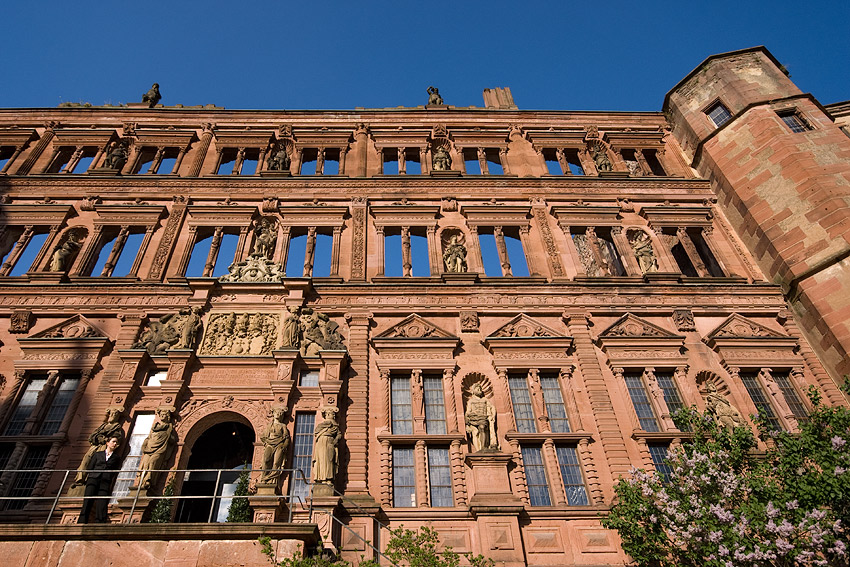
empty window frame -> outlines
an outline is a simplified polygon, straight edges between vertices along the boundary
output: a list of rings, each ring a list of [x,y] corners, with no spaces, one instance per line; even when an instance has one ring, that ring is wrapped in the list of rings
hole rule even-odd
[[[480,161],[479,162],[477,148],[464,148],[460,151],[463,157],[465,172],[468,175],[480,175],[483,173]]]
[[[752,371],[740,372],[740,378],[757,410],[759,417],[772,429],[778,430],[782,428],[781,424],[758,378],[758,374]]]
[[[809,122],[795,109],[778,111],[777,114],[787,127],[794,133],[802,133],[813,129]]]
[[[317,175],[318,171],[317,167],[318,163],[318,148],[304,148],[300,150],[301,161],[300,161],[298,174],[304,176]]]
[[[429,434],[444,434],[447,432],[445,407],[443,389],[443,381],[441,375],[424,375],[422,382],[426,432]]]
[[[11,160],[16,153],[16,148],[13,146],[0,146],[0,173],[6,173],[8,168],[11,166]]]
[[[543,148],[542,153],[548,174],[556,176],[559,175],[565,175],[569,174],[569,171],[564,171],[561,161],[559,162],[557,150],[554,148]]]
[[[537,432],[536,422],[528,386],[527,375],[511,373],[508,376],[508,382],[513,410],[516,424],[516,430],[521,433],[533,433]]]
[[[314,441],[315,419],[315,413],[311,412],[296,413],[293,446],[292,472],[289,492],[292,503],[297,506],[306,506],[309,498],[309,484],[311,477],[311,471]]]
[[[410,377],[402,375],[391,375],[391,430],[393,434],[413,434],[413,429],[411,390]]]
[[[578,456],[576,447],[561,445],[556,445],[556,454],[563,482],[568,505],[573,506],[584,506],[589,505],[589,501],[587,491]]]
[[[624,372],[623,376],[641,429],[648,432],[659,432],[659,427],[658,420],[646,389],[642,375],[643,371],[635,371],[633,370]]]
[[[140,261],[139,252],[145,238],[145,227],[122,227],[106,226],[99,235],[98,252],[90,267],[85,267],[80,273],[97,277],[123,277],[135,275]]]
[[[614,242],[610,227],[570,227],[570,234],[587,276],[594,277],[626,276],[626,271],[618,250]]]
[[[163,175],[172,174],[176,174],[177,161],[180,153],[178,148],[172,147],[161,148],[143,147],[139,152],[135,163],[131,171],[136,174],[159,174]]]
[[[717,101],[706,109],[705,113],[715,126],[716,127],[720,127],[731,119],[732,115],[726,106],[719,101]]]
[[[414,447],[393,447],[392,456],[393,507],[416,507],[415,477],[414,452]]]
[[[233,263],[239,239],[238,229],[218,227],[214,229],[210,227],[197,227],[197,238],[196,238],[185,273],[186,277],[218,277],[227,273],[229,266]]]
[[[2,265],[0,265],[0,275],[7,276],[22,276],[34,269],[38,260],[43,256],[45,244],[50,234],[47,228],[28,226],[13,226],[7,228],[4,232],[0,249],[3,253]]]
[[[78,147],[66,146],[62,146],[54,151],[54,155],[43,173],[58,173],[79,174],[86,173],[99,152],[99,148],[95,146],[82,146]]]
[[[520,236],[518,227],[497,227],[489,228],[479,227],[479,244],[486,277],[493,277],[511,276],[516,277],[529,277],[529,271],[524,248]]]
[[[551,499],[547,477],[542,455],[542,448],[538,446],[522,446],[521,451],[530,502],[531,506],[551,506]]]
[[[325,227],[313,228],[294,228],[290,237],[286,260],[285,273],[287,277],[329,277],[331,274],[333,247],[332,229]]]
[[[388,277],[427,277],[431,275],[427,234],[425,227],[387,227],[384,232],[384,275]]]
[[[566,433],[571,431],[569,422],[565,407],[558,374],[546,372],[539,375],[540,384],[551,431],[557,433]]]
[[[713,277],[721,277],[725,276],[723,271],[710,248],[705,240],[703,229],[694,227],[687,228],[687,233],[709,275]]]

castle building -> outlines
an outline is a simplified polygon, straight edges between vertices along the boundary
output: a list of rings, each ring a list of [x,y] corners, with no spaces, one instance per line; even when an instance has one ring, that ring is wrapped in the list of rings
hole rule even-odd
[[[768,50],[760,47],[710,57],[665,96],[662,112],[522,111],[506,88],[486,89],[484,107],[453,107],[433,88],[426,106],[347,111],[263,111],[161,105],[156,88],[139,105],[0,110],[0,546],[13,564],[170,565],[265,565],[256,537],[268,534],[278,554],[321,544],[354,562],[384,545],[390,528],[431,525],[454,551],[485,554],[501,565],[621,565],[627,558],[599,518],[611,507],[615,483],[635,466],[665,474],[665,455],[689,436],[674,425],[674,412],[687,405],[719,413],[717,399],[744,416],[763,415],[777,427],[793,430],[811,409],[805,391],[813,384],[829,404],[848,403],[836,385],[848,367],[850,299],[850,102],[824,105],[795,86]],[[121,438],[123,461],[107,507],[111,525],[78,525],[91,456],[114,434]],[[225,522],[239,475],[251,468],[253,522]],[[180,496],[165,511],[169,524],[148,523],[164,491]]]

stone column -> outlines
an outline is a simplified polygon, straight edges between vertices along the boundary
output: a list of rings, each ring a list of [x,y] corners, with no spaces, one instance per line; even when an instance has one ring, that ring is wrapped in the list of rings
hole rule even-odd
[[[406,175],[406,148],[401,147],[397,149],[398,166],[398,170],[400,175]]]
[[[411,245],[409,227],[405,226],[401,228],[401,237],[402,257],[403,277],[410,277],[412,273]]]
[[[472,272],[484,273],[483,262],[479,241],[478,227],[472,224],[469,228],[471,237],[471,241],[468,247],[469,254],[468,256],[469,270]]]
[[[639,276],[643,275],[631,245],[628,240],[627,236],[620,226],[611,227],[611,233],[615,246],[621,253],[621,259],[626,270],[627,275],[634,276]]]
[[[325,152],[325,147],[318,147],[317,152],[316,175],[323,175],[324,170]]]
[[[14,162],[23,150],[24,145],[17,145],[11,157],[7,161],[1,171],[0,169],[0,174],[6,174],[9,169]]]
[[[198,177],[202,168],[203,163],[213,137],[213,133],[214,125],[210,124],[205,124],[201,138],[196,150],[194,161],[191,166],[187,176],[190,177]],[[217,160],[215,170],[217,171],[219,159]]]
[[[280,264],[285,268],[287,264],[288,253],[291,234],[291,226],[287,225],[282,225],[280,235],[281,237],[278,245],[280,252],[279,256],[280,258]]]
[[[429,506],[428,474],[426,466],[426,446],[424,440],[420,439],[416,441],[414,451],[415,455],[414,459],[416,484],[415,488],[416,498],[416,506],[420,508],[425,508]]]
[[[428,160],[428,151],[427,147],[420,147],[419,151],[421,174],[425,175],[429,173],[431,169]]]
[[[570,167],[563,148],[556,148],[556,158],[561,168],[563,175],[572,175]]]
[[[498,254],[502,270],[503,276],[508,277],[512,276],[511,267],[508,256],[503,231],[501,226],[495,226],[493,229]]]
[[[648,386],[652,398],[660,416],[665,430],[669,431],[676,429],[664,397],[663,392],[658,383],[654,372],[654,368],[649,367],[644,369],[643,377]]]
[[[384,228],[382,225],[375,225],[379,245],[377,248],[377,253],[378,275],[382,276],[386,273],[385,266],[385,248],[386,244]]]
[[[426,227],[427,241],[429,253],[429,270],[431,277],[440,274],[443,270],[440,246],[436,236],[437,227],[435,225]]]
[[[363,455],[367,458],[351,460],[348,465],[347,478],[345,492],[348,497],[355,498],[358,502],[375,503],[368,491],[368,461],[370,437],[369,430],[370,405],[369,400],[369,328],[372,316],[370,311],[352,310],[346,314],[349,330],[348,348],[351,360],[350,365],[351,372],[348,378],[348,395],[350,402],[345,415],[345,438],[349,455]]]
[[[332,236],[332,253],[330,273],[330,277],[339,277],[339,270],[340,248],[342,226],[334,226]]]
[[[525,253],[525,257],[530,276],[538,276],[542,274],[537,264],[536,255],[533,251],[531,245],[531,241],[529,237],[530,225],[519,226],[519,236]]]
[[[210,248],[203,272],[203,277],[208,277],[212,275],[215,265],[223,233],[223,227],[216,227],[212,239]]]
[[[0,268],[0,276],[8,276],[14,265],[31,239],[33,234],[33,225],[27,225],[13,247],[11,252],[7,256],[6,260]]]
[[[677,230],[677,235],[679,243],[681,244],[687,255],[700,277],[705,277],[709,275],[707,269],[699,255],[685,227],[679,227]]]
[[[160,166],[165,149],[164,146],[159,146],[156,152],[151,165],[147,172],[150,174],[157,174]]]
[[[129,225],[123,225],[120,229],[109,255],[104,265],[101,275],[107,277],[112,275],[115,265],[119,258],[124,246],[129,233]]]
[[[359,124],[356,128],[354,134],[354,145],[355,151],[353,152],[354,166],[354,176],[359,177],[365,177],[367,174],[367,162],[368,140],[368,130],[365,124]]]

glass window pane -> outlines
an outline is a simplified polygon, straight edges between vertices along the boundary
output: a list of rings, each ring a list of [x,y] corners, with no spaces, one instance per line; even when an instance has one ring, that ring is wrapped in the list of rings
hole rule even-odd
[[[295,421],[295,433],[293,443],[293,458],[292,465],[293,471],[291,475],[290,492],[291,501],[293,505],[307,505],[309,485],[307,483],[311,478],[311,469],[314,443],[315,413],[297,413]]]
[[[540,447],[522,447],[521,451],[531,506],[550,506],[551,502],[545,470],[542,457],[542,451]]]
[[[667,445],[660,445],[656,444],[648,446],[653,464],[657,472],[665,483],[668,482],[673,471],[672,467],[667,463],[668,453]]]
[[[299,386],[304,387],[318,387],[319,371],[315,370],[301,370],[299,378]]]
[[[52,435],[58,431],[73,397],[79,384],[80,379],[77,377],[65,377],[62,381],[54,397],[42,423],[40,434],[45,435]]]
[[[651,432],[655,432],[659,431],[658,423],[652,406],[648,397],[640,374],[634,373],[627,373],[624,377],[635,411],[639,420],[640,426],[644,431]]]
[[[423,382],[426,429],[428,434],[445,434],[447,431],[442,379],[440,376],[425,376]]]
[[[453,500],[451,478],[451,472],[448,448],[432,447],[428,447],[428,462],[430,493],[430,503],[432,507],[449,507],[453,506]]]
[[[551,431],[556,433],[565,432],[570,432],[570,427],[559,382],[558,376],[554,374],[540,374],[540,381],[545,405],[550,425]]]
[[[47,378],[39,378],[30,379],[11,418],[7,424],[5,430],[4,435],[18,435],[22,433],[27,420],[30,416],[36,405],[39,393],[44,387],[47,382]]]
[[[772,429],[781,429],[781,425],[772,407],[761,386],[755,373],[742,373],[740,376],[743,383],[758,412],[759,416],[763,418],[767,424]]]
[[[580,506],[589,504],[587,493],[582,474],[580,465],[575,447],[561,446],[556,446],[556,452],[561,474],[564,484],[568,504],[572,506]]]
[[[130,435],[128,438],[128,454],[122,463],[121,470],[116,481],[112,494],[114,498],[124,497],[129,495],[131,487],[135,479],[136,475],[141,459],[142,452],[141,448],[144,440],[149,434],[155,418],[153,413],[137,414]]]
[[[392,452],[393,470],[393,506],[398,507],[416,507],[415,486],[414,459],[414,448],[402,447],[404,448],[393,448]]]
[[[32,446],[28,448],[26,456],[19,468],[33,471],[31,472],[20,472],[16,474],[9,490],[8,496],[13,497],[27,497],[31,496],[40,475],[49,451],[49,446]],[[6,509],[11,510],[21,510],[28,502],[28,500],[9,500]]]
[[[808,412],[797,393],[792,383],[788,373],[777,372],[772,375],[784,397],[795,418],[799,420],[804,420],[808,419]]]
[[[412,434],[412,415],[411,402],[410,379],[406,376],[391,376],[391,400],[392,434]]]
[[[537,431],[535,419],[528,388],[527,377],[520,375],[509,375],[508,379],[512,403],[518,432],[525,433],[533,433]]]

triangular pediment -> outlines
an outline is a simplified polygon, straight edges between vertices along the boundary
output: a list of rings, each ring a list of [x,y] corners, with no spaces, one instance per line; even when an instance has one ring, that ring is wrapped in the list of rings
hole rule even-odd
[[[27,338],[34,339],[104,339],[108,338],[103,331],[82,315],[76,315],[45,330],[39,332]]]
[[[619,337],[640,338],[682,338],[677,335],[663,328],[630,313],[627,313],[610,326],[599,335],[600,339]]]
[[[378,335],[376,338],[381,339],[391,339],[395,338],[414,339],[456,339],[458,338],[418,315],[412,314],[400,322]]]
[[[708,335],[707,340],[716,339],[733,339],[738,338],[742,339],[763,338],[788,338],[787,336],[738,314],[732,314]]]
[[[563,337],[564,336],[553,329],[524,314],[520,314],[498,329],[488,337],[488,339],[511,338]]]

